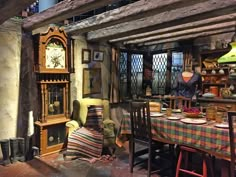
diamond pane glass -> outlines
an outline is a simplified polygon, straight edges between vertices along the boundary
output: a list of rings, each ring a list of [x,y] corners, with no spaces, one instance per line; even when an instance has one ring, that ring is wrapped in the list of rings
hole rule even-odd
[[[153,57],[153,63],[152,67],[154,74],[154,78],[152,84],[152,94],[162,95],[165,94],[166,79],[167,63],[167,53],[162,53],[158,54],[154,54]]]
[[[171,87],[172,89],[175,84],[176,84],[177,80],[176,78],[177,78],[178,73],[182,72],[183,70],[183,53],[181,52],[173,52],[172,55],[172,60],[171,75]]]
[[[131,94],[137,94],[135,95],[142,94],[142,86],[143,76],[142,78],[143,74],[143,55],[141,54],[132,54],[131,57]]]
[[[128,56],[126,52],[121,52],[120,57],[119,64],[120,80],[120,97],[122,98],[127,97],[128,94],[127,89],[127,60]]]

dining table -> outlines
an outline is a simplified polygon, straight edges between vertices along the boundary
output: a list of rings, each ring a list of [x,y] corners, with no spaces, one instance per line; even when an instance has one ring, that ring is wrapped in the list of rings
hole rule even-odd
[[[172,144],[183,145],[198,149],[210,154],[221,160],[221,177],[228,177],[228,164],[230,160],[230,148],[229,131],[227,122],[217,123],[213,120],[207,121],[204,115],[202,115],[196,118],[188,118],[184,113],[180,112],[172,113],[172,116],[166,116],[165,112],[156,113],[152,112],[150,114],[151,119],[151,123],[152,139],[165,143]],[[130,116],[127,111],[123,116],[117,138],[119,142],[125,141],[127,136],[131,134],[130,120]],[[236,138],[236,131],[235,136]]]

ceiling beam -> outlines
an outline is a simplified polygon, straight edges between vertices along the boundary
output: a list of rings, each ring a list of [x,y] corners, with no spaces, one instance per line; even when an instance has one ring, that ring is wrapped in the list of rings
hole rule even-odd
[[[135,20],[146,17],[152,16],[156,14],[185,6],[188,6],[208,0],[197,0],[199,1],[191,0],[164,0],[166,1],[160,0],[141,0],[136,2],[104,13],[91,17],[79,22],[65,26],[64,30],[68,33],[75,34],[80,34],[99,29],[114,25],[120,23],[122,23]]]
[[[167,33],[153,36],[152,37],[148,37],[140,39],[128,41],[124,42],[124,44],[134,44],[147,42],[160,40],[174,37],[186,35],[199,33],[202,32],[206,32],[208,31],[222,29],[227,28],[234,27],[236,26],[236,22],[234,21],[230,22],[228,22],[212,25],[201,27],[189,29],[184,30],[180,31],[172,32]]]
[[[88,32],[87,39],[90,41],[103,40],[101,39],[109,40],[120,37],[146,32],[169,27],[178,25],[186,23],[193,22],[200,19],[205,19],[231,13],[236,10],[236,0],[227,0],[223,1],[215,0],[209,0],[206,2],[204,2],[190,6],[180,8],[165,12],[149,17],[129,22],[127,22],[109,27],[101,29],[94,31]]]
[[[0,0],[0,11],[2,15],[0,15],[0,25],[7,20],[12,17],[17,15],[23,10],[30,6],[31,4],[35,2],[35,0],[19,0],[21,1],[17,0]]]
[[[182,40],[193,39],[195,38],[208,36],[213,35],[227,33],[231,32],[235,32],[235,28],[234,27],[230,27],[230,28],[221,29],[208,31],[206,32],[202,32],[194,34],[184,35],[176,37],[165,39],[156,41],[141,43],[137,45],[140,46],[146,46],[159,44],[173,42],[177,42]]]
[[[116,2],[119,0],[65,0],[58,3],[56,4],[50,8],[39,13],[31,16],[25,19],[23,23],[23,28],[27,30],[31,30],[47,25],[51,23],[56,23],[72,17],[77,16],[83,13],[85,13],[98,8],[101,7],[105,6],[114,2]]]
[[[236,13],[232,13],[234,14],[224,15],[217,17],[201,20],[196,21],[184,24],[174,26],[158,30],[154,30],[154,31],[137,34],[120,38],[115,39],[108,41],[111,43],[123,42],[124,41],[141,39],[147,37],[156,36],[154,35],[159,35],[172,32],[184,30],[200,27],[210,25],[224,22],[228,22],[236,20]]]

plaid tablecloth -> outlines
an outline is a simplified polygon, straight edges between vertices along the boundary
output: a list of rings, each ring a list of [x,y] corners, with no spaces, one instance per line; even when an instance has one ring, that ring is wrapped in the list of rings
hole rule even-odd
[[[212,122],[210,123],[198,125],[194,124],[188,124],[184,123],[179,120],[175,121],[169,120],[164,116],[162,117],[151,117],[153,138],[159,141],[174,143],[173,144],[185,145],[203,150],[204,151],[209,152],[222,158],[223,157],[228,158],[230,154],[229,132],[228,129],[216,128]],[[130,127],[130,121],[129,114],[125,114],[123,119],[121,123],[120,131],[118,137],[119,138],[124,140],[125,135],[131,134]],[[177,116],[181,118],[186,118],[181,114],[177,114],[172,116]],[[236,131],[235,134],[236,136]]]

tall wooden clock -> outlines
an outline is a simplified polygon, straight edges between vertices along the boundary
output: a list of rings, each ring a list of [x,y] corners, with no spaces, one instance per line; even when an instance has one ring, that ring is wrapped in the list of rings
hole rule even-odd
[[[34,36],[35,46],[35,60],[34,71],[36,72],[37,78],[39,98],[39,102],[40,112],[39,120],[35,122],[36,132],[36,139],[37,145],[40,150],[40,155],[44,155],[55,152],[60,151],[64,146],[67,130],[65,124],[69,119],[69,84],[70,76],[68,64],[68,53],[69,49],[67,43],[68,39],[67,36],[63,30],[56,27],[50,27],[46,33],[41,33]]]

